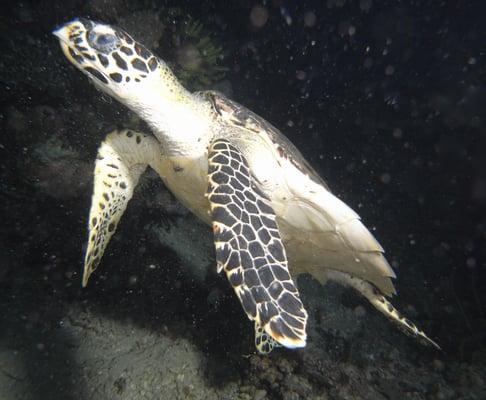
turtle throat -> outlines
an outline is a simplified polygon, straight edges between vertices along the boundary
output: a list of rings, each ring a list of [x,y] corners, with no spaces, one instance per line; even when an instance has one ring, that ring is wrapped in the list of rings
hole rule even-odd
[[[209,129],[209,122],[206,103],[194,96],[181,85],[166,64],[161,60],[158,69],[145,80],[139,83],[138,87],[127,96],[119,100],[139,115],[152,129],[157,138],[168,152],[180,155],[193,154],[200,146],[201,150],[206,148]]]

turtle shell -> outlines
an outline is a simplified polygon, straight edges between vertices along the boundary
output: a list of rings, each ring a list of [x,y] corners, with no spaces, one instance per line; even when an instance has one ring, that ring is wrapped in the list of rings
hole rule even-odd
[[[241,129],[245,129],[259,135],[266,135],[274,145],[280,156],[285,158],[295,166],[299,170],[315,182],[321,185],[329,191],[329,187],[291,141],[274,126],[261,117],[242,105],[228,98],[220,92],[214,91],[200,92],[205,97],[210,101],[215,112],[223,118],[226,122],[235,126]]]

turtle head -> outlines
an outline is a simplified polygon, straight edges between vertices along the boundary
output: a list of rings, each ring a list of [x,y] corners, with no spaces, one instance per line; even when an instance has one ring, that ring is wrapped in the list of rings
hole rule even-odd
[[[59,39],[61,47],[67,59],[82,72],[100,89],[136,111],[147,109],[147,103],[151,98],[172,97],[176,100],[185,93],[185,89],[181,86],[164,61],[160,59],[120,28],[82,18],[77,18],[57,28],[53,33]]]

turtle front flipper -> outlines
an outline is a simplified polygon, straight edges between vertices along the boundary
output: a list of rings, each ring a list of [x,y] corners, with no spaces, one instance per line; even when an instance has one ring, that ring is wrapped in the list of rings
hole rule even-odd
[[[82,284],[85,287],[92,272],[96,269],[109,242],[114,233],[131,197],[141,175],[145,170],[147,165],[156,166],[157,161],[160,157],[160,145],[154,137],[129,130],[123,130],[109,133],[98,150],[95,166],[94,177],[94,188],[89,218],[89,237],[85,260]]]
[[[276,342],[288,348],[304,347],[306,343],[306,328],[307,314],[300,299],[298,291],[289,274],[286,254],[276,222],[275,214],[266,195],[256,186],[247,161],[241,152],[226,139],[218,139],[212,143],[209,150],[208,191],[214,234],[218,272],[224,269],[228,278],[249,318],[255,321],[256,339],[262,338],[260,327]],[[267,351],[257,343],[257,350]]]
[[[268,354],[276,347],[281,347],[281,345],[270,336],[267,333],[256,321],[255,323],[255,346],[260,354]]]

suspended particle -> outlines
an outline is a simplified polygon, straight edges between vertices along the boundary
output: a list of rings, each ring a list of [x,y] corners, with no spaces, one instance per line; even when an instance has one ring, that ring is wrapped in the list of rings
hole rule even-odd
[[[372,4],[372,0],[360,0],[360,9],[365,12],[369,12],[369,11],[371,8]]]
[[[253,26],[257,28],[261,28],[267,23],[269,15],[268,10],[264,7],[260,5],[256,5],[251,9],[250,14],[250,21]]]
[[[397,139],[400,139],[403,135],[403,131],[399,128],[395,128],[393,131],[393,137]]]
[[[314,12],[310,11],[309,11],[304,14],[304,25],[309,28],[314,27],[316,23],[317,19],[317,18]]]
[[[368,69],[372,67],[373,63],[373,61],[371,57],[366,57],[364,61],[364,67]]]
[[[297,79],[302,81],[306,79],[306,75],[305,71],[299,70],[297,71],[296,72],[296,77]]]
[[[390,183],[391,179],[391,175],[388,173],[382,173],[380,177],[380,181],[385,184],[386,184]]]

